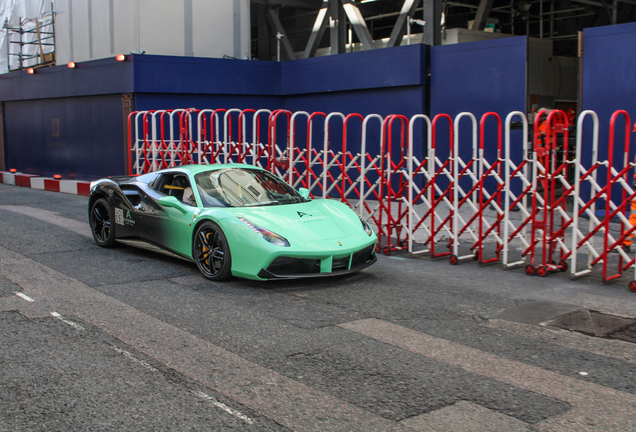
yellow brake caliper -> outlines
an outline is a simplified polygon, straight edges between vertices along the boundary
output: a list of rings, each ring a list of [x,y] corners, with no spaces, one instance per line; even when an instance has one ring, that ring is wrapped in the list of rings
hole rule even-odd
[[[205,264],[209,267],[210,252],[208,252],[207,259],[205,260]],[[204,244],[202,244],[202,252],[204,253],[208,250]],[[208,233],[207,235],[206,233],[206,238],[208,241],[208,242],[210,241],[209,237],[210,233]]]

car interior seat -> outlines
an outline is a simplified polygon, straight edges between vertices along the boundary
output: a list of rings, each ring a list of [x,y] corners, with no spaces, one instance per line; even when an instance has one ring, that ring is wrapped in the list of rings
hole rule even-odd
[[[169,190],[169,196],[174,196],[180,201],[182,201],[184,189],[189,186],[188,179],[183,176],[176,176],[173,180],[171,186],[172,186]]]

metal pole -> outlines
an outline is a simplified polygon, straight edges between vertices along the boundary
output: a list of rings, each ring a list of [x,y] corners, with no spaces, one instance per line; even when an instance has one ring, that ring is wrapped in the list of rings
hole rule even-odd
[[[277,61],[280,62],[281,46],[281,39],[285,36],[279,32],[278,31],[276,35],[277,41]]]
[[[407,45],[410,45],[411,26],[412,19],[410,16],[407,21]]]
[[[10,72],[11,56],[10,49],[9,32],[8,25],[6,28],[6,36],[7,56],[7,73]],[[7,23],[5,20],[5,24]]]
[[[540,22],[540,38],[543,38],[543,22],[544,18],[543,13],[543,0],[540,0],[539,4],[540,6],[540,18],[539,16]]]
[[[421,25],[424,26],[424,23],[428,21],[429,25],[423,28],[423,41],[432,46],[436,46],[441,44],[441,22],[442,0],[424,1],[423,18]]]
[[[511,14],[510,13],[511,21],[511,34],[514,35],[515,33],[514,16],[515,18],[514,10],[515,12],[514,5],[514,0],[511,0],[510,2]]]
[[[552,38],[554,34],[554,3],[552,2],[550,2],[550,13],[551,11],[550,20],[550,38]]]
[[[55,21],[56,11],[54,8],[54,4],[52,0],[51,5],[51,30],[53,34],[53,52],[52,59],[54,63],[55,61]]]
[[[20,67],[18,68],[22,69],[23,67],[23,61],[22,48],[23,44],[22,39],[22,20],[20,16],[19,18],[20,27],[19,32],[19,63]]]

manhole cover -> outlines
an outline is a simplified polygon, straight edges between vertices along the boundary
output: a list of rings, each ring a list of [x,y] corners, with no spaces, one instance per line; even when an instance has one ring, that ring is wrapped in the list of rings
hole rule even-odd
[[[546,325],[577,332],[597,337],[611,339],[617,339],[633,343],[636,343],[636,318],[631,318],[614,315],[586,309],[581,309],[562,315],[544,323]]]

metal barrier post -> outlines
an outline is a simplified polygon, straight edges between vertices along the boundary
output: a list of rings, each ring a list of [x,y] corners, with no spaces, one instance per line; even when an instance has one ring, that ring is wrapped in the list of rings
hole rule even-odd
[[[438,231],[443,228],[449,236],[449,243],[448,247],[450,248],[454,233],[452,224],[453,210],[453,203],[449,200],[449,195],[453,194],[452,190],[454,182],[452,167],[449,171],[449,166],[452,166],[454,158],[454,150],[453,141],[454,137],[453,120],[448,114],[438,114],[433,119],[431,128],[432,132],[431,147],[433,151],[434,159],[435,172],[431,180],[431,186],[434,190],[431,209],[428,211],[432,213],[431,222],[431,230],[430,245],[431,257],[436,258],[451,255],[450,251],[439,253],[435,253],[436,238]],[[442,118],[447,119],[449,126],[449,157],[443,162],[437,157],[436,129],[437,122]],[[443,220],[438,216],[437,207],[443,201],[450,213]],[[436,184],[441,175],[449,181],[449,185],[443,190]],[[440,219],[439,228],[435,228],[436,219]],[[446,225],[450,221],[450,227]]]
[[[477,178],[471,168],[477,160],[478,139],[477,138],[477,122],[475,116],[471,113],[465,112],[457,115],[454,121],[454,127],[455,131],[454,138],[453,165],[452,171],[453,179],[453,189],[452,238],[452,253],[448,261],[454,265],[463,259],[474,258],[474,254],[459,256],[460,235],[465,231],[472,237],[474,241],[477,241],[477,236],[474,229],[470,227],[471,223],[475,220],[472,216],[466,223],[459,212],[462,205],[468,203],[473,212],[473,217],[477,213],[478,209],[476,203],[476,191],[478,183]],[[473,152],[472,158],[469,162],[464,162],[459,155],[459,122],[463,117],[467,117],[471,120],[472,126],[472,134]],[[472,182],[472,186],[469,192],[464,192],[459,182],[464,175],[467,175]],[[463,197],[460,202],[460,192]],[[459,226],[461,220],[462,226]]]
[[[429,252],[431,248],[418,251],[413,251],[413,245],[415,238],[415,232],[420,226],[425,230],[428,237],[424,243],[425,245],[431,238],[431,232],[426,225],[426,216],[419,217],[415,211],[415,203],[422,198],[423,203],[431,210],[434,197],[434,188],[431,181],[434,175],[434,149],[431,145],[432,139],[432,132],[431,121],[427,115],[415,115],[409,120],[408,175],[409,182],[408,191],[409,223],[408,250],[410,254],[415,255]],[[426,136],[424,146],[425,153],[420,163],[414,155],[414,123],[420,119],[424,120],[426,127]],[[421,172],[424,176],[423,188],[418,189],[415,183],[414,176]],[[414,170],[414,161],[417,166]],[[415,223],[416,216],[419,220]],[[431,213],[429,209],[426,215]]]
[[[518,265],[525,264],[525,259],[510,263],[509,260],[509,245],[511,240],[516,239],[520,240],[525,248],[529,248],[529,244],[526,239],[526,226],[532,219],[532,215],[527,209],[527,196],[532,189],[533,183],[528,180],[528,166],[529,162],[528,155],[528,122],[525,114],[519,111],[515,111],[508,114],[505,121],[505,164],[504,168],[505,185],[504,208],[503,263],[504,267],[510,267]],[[522,129],[523,141],[522,145],[523,153],[522,160],[517,167],[513,162],[510,148],[511,140],[511,125],[513,117],[520,117],[522,121]],[[522,219],[518,227],[514,226],[510,219],[510,211],[515,208],[522,213]],[[521,187],[522,191],[517,198],[512,192],[511,180],[514,178],[520,178],[522,183]],[[513,228],[513,233],[510,235],[510,228]]]

